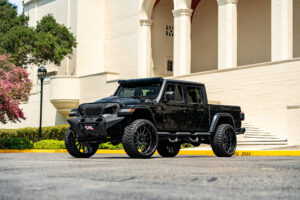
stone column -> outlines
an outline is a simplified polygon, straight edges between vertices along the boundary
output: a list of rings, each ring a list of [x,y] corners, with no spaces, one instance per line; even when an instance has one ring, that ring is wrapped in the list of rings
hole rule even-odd
[[[174,40],[173,61],[173,76],[177,76],[189,74],[191,73],[191,19],[192,9],[176,9],[178,10],[173,10],[174,20]]]
[[[238,0],[217,0],[218,4],[218,69],[221,69],[237,67],[237,6]]]
[[[151,75],[151,30],[152,20],[144,19],[142,20],[140,20],[140,44],[139,49],[140,47],[139,54],[140,54],[139,59],[139,77],[142,78],[150,77]]]
[[[272,33],[272,39],[271,43],[272,45],[272,61],[275,61],[291,59],[293,58],[293,0],[272,0],[271,3],[271,13],[272,19],[271,17],[272,24],[271,22],[272,29],[271,27]]]

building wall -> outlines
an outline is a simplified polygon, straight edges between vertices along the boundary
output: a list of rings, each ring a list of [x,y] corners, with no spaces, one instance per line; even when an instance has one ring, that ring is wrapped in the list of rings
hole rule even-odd
[[[88,75],[77,77],[81,83],[78,89],[74,84],[73,89],[80,91],[80,103],[86,103],[93,102],[100,99],[113,95],[117,88],[118,84],[116,80],[111,80],[106,73],[97,73],[99,74]],[[43,99],[43,126],[52,126],[62,124],[66,124],[67,122],[63,115],[60,114],[51,102],[54,93],[55,97],[60,96],[62,100],[69,99],[64,97],[72,96],[71,92],[66,94],[65,86],[51,88],[57,90],[51,94],[50,80],[46,80],[44,84]],[[21,104],[21,108],[23,109],[26,120],[24,120],[20,123],[9,123],[5,125],[0,125],[0,128],[11,128],[34,127],[39,127],[40,99],[40,85],[38,85],[32,89],[30,97],[28,102]],[[63,93],[60,95],[58,94]]]
[[[294,40],[293,45],[294,57],[300,57],[300,0],[293,0],[293,34]]]
[[[104,63],[105,39],[105,19],[106,1],[94,1],[78,0],[77,10],[77,38],[78,46],[76,52],[77,61],[76,62],[76,73],[78,76],[96,73],[103,72],[105,71]]]
[[[300,59],[291,61],[272,63],[261,65],[253,65],[231,69],[198,73],[176,78],[205,83],[209,100],[219,101],[223,104],[228,105],[239,105],[245,113],[246,121],[256,125],[256,126],[280,136],[287,137],[288,135],[287,106],[294,105],[300,105]],[[296,134],[300,134],[300,128],[294,127],[297,132]],[[299,125],[300,121],[297,122]]]
[[[39,0],[37,1],[36,2],[36,12],[35,19],[36,21],[40,21],[43,17],[44,15],[48,14],[52,14],[55,18],[58,23],[62,23],[63,24],[68,25],[68,0],[62,0],[58,1],[52,0]],[[67,65],[67,61],[68,60],[64,59],[59,67],[54,64],[47,64],[47,68],[49,72],[52,71],[57,71],[59,75],[60,74],[65,74]]]
[[[299,125],[300,119],[300,105],[296,105],[292,106],[289,106],[287,109],[287,124],[288,128],[287,129],[288,133],[287,136],[289,139],[288,143],[290,144],[288,145],[299,145],[300,143],[300,129]]]
[[[192,34],[191,36],[192,42],[191,68],[192,73],[204,71],[217,69],[218,61],[218,6],[216,1],[206,0],[201,0],[196,8],[193,13],[191,30]]]
[[[75,34],[78,44],[77,49],[74,49],[72,59],[66,58],[62,61],[60,67],[53,64],[49,64],[46,66],[49,72],[56,71],[58,75],[84,75],[101,72],[105,71],[104,63],[105,35],[105,11],[106,1],[63,0],[56,1],[54,0],[38,0],[36,1],[30,1],[26,4],[24,9],[25,13],[30,16],[30,25],[35,26],[36,22],[42,19],[43,16],[50,13],[54,16],[57,22],[65,25],[70,28],[71,32]]]
[[[30,16],[29,21],[29,26],[34,27],[36,24],[35,5],[35,1],[33,1],[29,2],[25,7],[24,5],[24,14],[28,16]]]
[[[38,10],[37,13],[37,18],[36,18],[38,21],[42,19],[43,16],[49,13],[53,14],[53,15],[59,24],[60,23],[67,24],[68,6],[68,0],[62,0],[58,1],[52,0],[38,0],[37,3]]]
[[[237,44],[238,66],[258,63],[267,62],[271,60],[271,0],[239,0],[237,6],[237,18],[238,22],[237,29]]]
[[[104,73],[99,75],[95,75],[87,76],[80,77],[80,103],[84,103],[91,102],[107,97],[113,95],[118,85],[117,81],[108,82],[107,77]]]
[[[29,16],[29,25],[34,27],[35,26],[36,26],[37,21],[40,21],[44,15],[48,14],[52,14],[54,16],[58,23],[62,23],[63,24],[68,25],[68,0],[62,0],[58,1],[52,0],[30,0],[32,1],[28,1],[24,2],[27,3],[24,7],[24,14]],[[66,72],[67,63],[67,59],[64,59],[59,67],[54,64],[48,64],[46,65],[48,72],[57,72],[57,74],[65,74]],[[33,69],[35,71],[37,70],[37,66],[34,66]]]
[[[115,0],[111,1],[106,1],[106,5],[105,38],[105,67],[106,71],[116,72],[120,73],[120,78],[133,78],[138,76],[138,55],[139,19],[139,14],[138,1],[134,0]]]
[[[152,26],[152,54],[155,76],[161,76],[172,75],[172,73],[167,71],[166,65],[167,59],[173,59],[173,42],[174,36],[166,36],[166,26],[174,27],[174,23],[172,11],[174,9],[172,0],[162,0],[156,5],[153,11],[152,16],[153,23]]]

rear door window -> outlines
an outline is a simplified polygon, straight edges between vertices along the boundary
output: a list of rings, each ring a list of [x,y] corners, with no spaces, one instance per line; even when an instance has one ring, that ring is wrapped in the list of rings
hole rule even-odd
[[[203,102],[203,98],[202,94],[201,89],[199,86],[189,85],[186,86],[187,96],[187,103],[190,104],[202,104]]]

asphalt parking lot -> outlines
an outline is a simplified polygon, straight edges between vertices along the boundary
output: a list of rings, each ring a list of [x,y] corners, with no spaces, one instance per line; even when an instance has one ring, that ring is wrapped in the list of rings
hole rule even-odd
[[[45,153],[1,153],[0,158],[0,200],[14,199],[133,199],[228,199],[300,199],[300,157],[243,157],[221,158],[206,156],[192,156],[184,155],[173,158],[163,158],[156,155],[151,160],[131,159],[121,154],[97,154],[89,159],[76,159],[64,153],[49,154]]]

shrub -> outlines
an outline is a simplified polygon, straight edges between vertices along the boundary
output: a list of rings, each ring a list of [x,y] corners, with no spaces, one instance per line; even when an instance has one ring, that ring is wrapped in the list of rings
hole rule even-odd
[[[11,137],[13,138],[4,139],[0,139],[0,149],[31,149],[33,148],[33,144],[28,141],[27,139],[15,137]]]
[[[190,148],[195,147],[191,144],[189,143],[185,143],[181,145],[181,149],[186,148]]]
[[[34,148],[37,149],[65,149],[65,145],[64,141],[52,140],[42,140],[34,144]],[[99,145],[99,149],[103,149],[116,150],[123,149],[123,144],[113,145],[109,142],[106,143],[102,143]]]
[[[117,145],[113,145],[109,142],[105,143],[101,143],[99,146],[99,149],[105,149],[114,150],[118,150],[123,149],[123,145],[121,143]]]
[[[38,140],[38,132],[39,128],[35,128],[27,127],[28,128],[12,129],[0,129],[0,139],[8,139],[13,137],[24,138],[30,141],[37,142]],[[57,126],[43,127],[42,130],[42,139],[43,139],[64,140],[64,136],[66,132],[69,127],[69,125],[59,125]]]
[[[52,140],[42,140],[36,143],[34,143],[34,149],[65,149],[65,145],[64,141]]]

